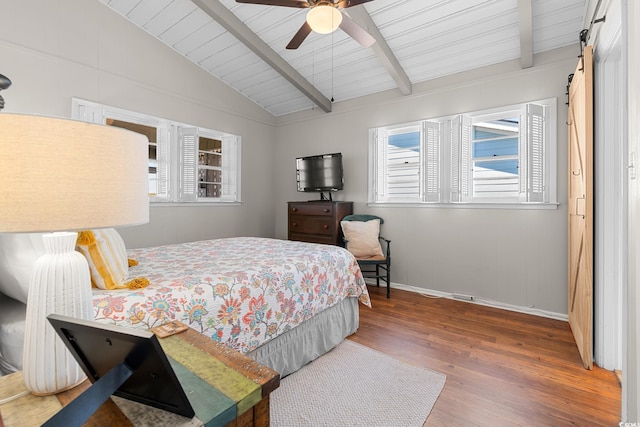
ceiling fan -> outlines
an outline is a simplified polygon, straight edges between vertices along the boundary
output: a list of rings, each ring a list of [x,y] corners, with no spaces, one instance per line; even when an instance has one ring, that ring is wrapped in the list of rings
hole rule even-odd
[[[301,8],[310,8],[305,22],[286,47],[288,49],[297,49],[312,31],[322,34],[327,34],[332,32],[339,27],[341,29],[365,48],[369,47],[376,41],[373,37],[340,10],[368,2],[373,0],[236,0],[237,3],[253,4]]]

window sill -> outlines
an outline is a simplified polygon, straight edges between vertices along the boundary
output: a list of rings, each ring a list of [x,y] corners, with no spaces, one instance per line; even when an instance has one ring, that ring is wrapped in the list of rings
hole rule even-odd
[[[241,206],[243,203],[239,201],[233,202],[169,202],[155,201],[151,201],[149,204],[150,208],[163,207],[212,207],[216,206],[218,207]]]
[[[424,208],[447,209],[503,209],[526,210],[553,210],[558,209],[560,203],[556,202],[550,203],[430,203],[426,202],[422,203],[402,202],[368,202],[366,206],[373,207],[410,208]]]

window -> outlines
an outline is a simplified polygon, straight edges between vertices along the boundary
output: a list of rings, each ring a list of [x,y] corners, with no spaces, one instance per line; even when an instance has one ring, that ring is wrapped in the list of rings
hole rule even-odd
[[[240,137],[234,135],[166,120],[73,98],[73,114],[76,119],[120,127],[146,135],[149,141],[149,195],[152,202],[240,202],[240,196]]]
[[[372,133],[374,147],[372,151],[376,167],[372,198],[381,202],[408,202],[439,201],[439,194],[440,146],[439,141],[441,130],[440,124],[436,122],[422,122],[415,124],[411,124],[374,129]]]
[[[158,134],[157,124],[153,123],[146,125],[138,123],[133,123],[123,120],[118,120],[108,116],[105,121],[106,125],[127,129],[144,135],[149,139],[148,156],[148,172],[149,194],[151,196],[157,196],[158,188],[158,158],[157,154],[158,150],[157,138]]]
[[[198,148],[198,197],[220,197],[222,193],[222,141],[218,139],[200,137]]]
[[[518,178],[519,174],[518,165],[519,117],[509,115],[493,120],[486,120],[472,124],[471,151],[473,194],[479,198],[517,198],[519,193]]]
[[[379,130],[378,138],[380,145],[380,154],[377,160],[379,177],[377,192],[378,198],[387,201],[395,201],[412,200],[420,196],[420,169],[421,143],[421,134],[419,125],[405,126]]]
[[[493,204],[556,203],[555,115],[556,99],[551,99],[538,102],[426,120],[421,122],[376,128],[370,131],[370,182],[369,201],[375,203],[420,203]]]

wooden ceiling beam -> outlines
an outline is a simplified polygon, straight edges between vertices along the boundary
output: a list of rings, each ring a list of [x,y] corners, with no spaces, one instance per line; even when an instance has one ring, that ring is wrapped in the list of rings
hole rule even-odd
[[[402,67],[371,17],[363,5],[348,8],[347,12],[353,20],[375,38],[376,42],[370,47],[374,52],[387,71],[392,77],[403,95],[408,95],[412,93],[412,84],[408,76]]]
[[[218,0],[192,0],[192,2],[257,55],[323,110],[330,113],[332,109],[331,101],[327,98],[258,36]]]
[[[533,66],[533,29],[532,0],[518,0],[519,24],[520,40],[521,62],[521,68],[528,68]]]

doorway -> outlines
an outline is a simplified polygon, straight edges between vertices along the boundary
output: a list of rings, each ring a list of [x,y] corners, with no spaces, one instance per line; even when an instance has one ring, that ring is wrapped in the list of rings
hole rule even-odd
[[[627,280],[627,214],[628,192],[626,168],[627,158],[624,131],[625,95],[626,91],[621,28],[620,8],[610,7],[606,15],[606,20],[597,35],[597,43],[594,53],[594,141],[595,195],[594,208],[595,212],[594,233],[595,246],[594,261],[594,360],[602,368],[619,371],[623,366],[624,300],[624,287]]]

